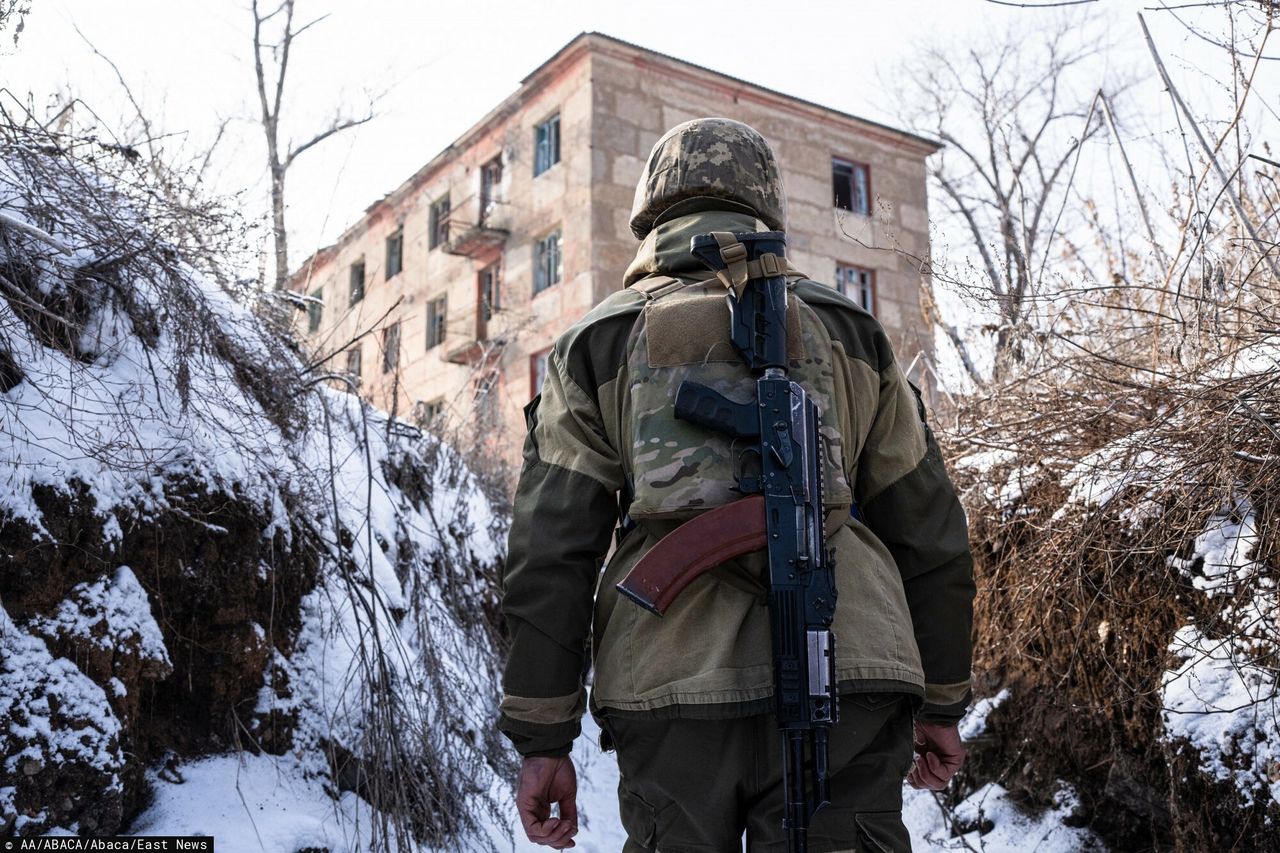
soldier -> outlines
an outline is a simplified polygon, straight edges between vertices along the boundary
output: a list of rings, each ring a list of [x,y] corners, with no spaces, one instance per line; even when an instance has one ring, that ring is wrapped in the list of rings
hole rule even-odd
[[[629,838],[624,851],[738,851],[777,850],[782,840],[781,741],[770,713],[772,685],[766,563],[762,552],[729,561],[691,584],[659,619],[619,597],[614,587],[644,553],[685,519],[741,496],[733,491],[736,458],[726,440],[673,417],[672,399],[682,380],[693,379],[741,400],[755,381],[729,345],[725,289],[690,252],[691,235],[786,228],[786,204],[776,159],[764,138],[743,123],[702,118],[674,127],[655,145],[638,184],[630,224],[641,244],[623,286],[557,339],[541,395],[526,408],[528,430],[510,537],[502,603],[511,636],[499,725],[523,757],[516,802],[529,839],[559,849],[573,846],[577,825],[575,770],[568,756],[587,704],[586,675],[594,662],[590,709],[602,727],[602,746],[618,751],[620,814]],[[830,738],[831,804],[816,812],[809,834],[810,851],[911,849],[901,817],[901,782],[941,791],[964,760],[956,724],[969,703],[973,580],[965,520],[915,388],[906,380],[876,319],[837,292],[789,270],[789,375],[803,385],[821,409],[828,544],[834,549],[838,595],[834,624],[840,719]],[[601,573],[616,528],[615,549]]]

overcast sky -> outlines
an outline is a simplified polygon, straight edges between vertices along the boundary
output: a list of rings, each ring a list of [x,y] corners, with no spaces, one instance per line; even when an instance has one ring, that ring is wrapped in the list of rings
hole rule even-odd
[[[881,80],[924,39],[968,41],[978,46],[1005,27],[1021,26],[1060,12],[1012,8],[978,0],[868,2],[801,0],[715,4],[665,0],[614,2],[610,0],[453,0],[449,2],[298,0],[299,19],[330,15],[297,43],[290,66],[285,135],[303,139],[323,124],[337,104],[362,105],[368,92],[381,93],[377,120],[309,152],[290,173],[291,261],[295,265],[314,249],[332,241],[366,206],[393,188],[516,89],[521,79],[581,31],[596,30],[841,110],[894,124],[894,93]],[[128,111],[112,70],[91,51],[88,41],[116,63],[157,125],[168,131],[168,150],[201,150],[222,118],[233,120],[214,185],[224,193],[247,187],[246,211],[265,210],[264,161],[251,60],[251,18],[247,0],[36,0],[17,48],[0,54],[0,81],[20,98],[30,93],[39,111],[54,92],[70,90],[113,123]],[[1097,63],[1099,81],[1120,65],[1147,79],[1137,93],[1149,113],[1134,134],[1167,132],[1173,121],[1137,27],[1136,12],[1159,1],[1104,0],[1076,11],[1081,18],[1101,16],[1117,48]],[[1184,93],[1205,113],[1225,102],[1214,83],[1230,77],[1222,53],[1191,36],[1168,12],[1146,12],[1148,21]],[[1271,85],[1254,129],[1263,137],[1277,130],[1275,88]],[[1221,32],[1225,19],[1219,10],[1190,9],[1180,12]]]

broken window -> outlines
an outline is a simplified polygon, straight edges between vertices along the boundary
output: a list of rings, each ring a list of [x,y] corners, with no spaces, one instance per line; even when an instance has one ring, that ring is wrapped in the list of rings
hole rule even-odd
[[[492,370],[478,376],[474,383],[475,395],[473,413],[473,420],[477,436],[490,434],[500,426],[499,420],[500,410],[499,401],[500,375],[497,370]]]
[[[873,270],[857,266],[837,265],[836,283],[838,291],[851,299],[870,313],[875,313],[875,275]]]
[[[429,401],[417,401],[415,408],[415,419],[419,427],[428,428],[436,424],[442,419],[444,410],[444,402],[442,397]]]
[[[558,113],[535,127],[534,177],[539,176],[560,161],[560,117]]]
[[[308,303],[308,332],[313,333],[317,331],[321,325],[323,313],[323,288],[317,288],[311,294]]]
[[[501,154],[486,163],[481,168],[481,178],[479,220],[481,226],[487,221],[499,201],[499,195],[502,176],[502,165]]]
[[[355,385],[359,386],[361,382],[362,368],[362,350],[358,344],[346,353],[346,372],[348,376]]]
[[[388,373],[398,368],[398,362],[400,346],[400,325],[398,321],[383,329],[382,336],[382,347],[383,351],[382,366],[382,373]]]
[[[451,208],[450,196],[447,194],[431,204],[429,214],[429,250],[448,242],[449,219]]]
[[[386,278],[390,279],[403,270],[403,225],[386,238]]]
[[[480,270],[478,277],[480,317],[486,322],[492,319],[493,314],[501,309],[500,268],[500,262],[496,262]]]
[[[441,296],[428,302],[427,311],[426,348],[430,350],[443,342],[445,338],[446,328],[447,297]]]
[[[533,291],[535,295],[557,283],[561,280],[561,230],[556,230],[536,243],[534,255],[534,286]]]
[[[350,280],[349,305],[353,305],[360,301],[364,298],[365,284],[365,264],[363,258],[351,264],[350,271]]]
[[[869,167],[865,164],[834,158],[832,164],[834,199],[834,207],[863,215],[869,215]]]

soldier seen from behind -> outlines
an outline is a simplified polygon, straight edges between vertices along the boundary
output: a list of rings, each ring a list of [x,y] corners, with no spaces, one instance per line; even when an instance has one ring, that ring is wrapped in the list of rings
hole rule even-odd
[[[731,344],[726,288],[690,250],[694,235],[786,231],[786,204],[778,165],[768,143],[751,127],[724,119],[699,119],[673,128],[655,145],[638,185],[630,226],[641,243],[621,288],[556,340],[541,395],[527,408],[528,428],[505,570],[503,606],[511,636],[499,725],[523,757],[516,801],[529,839],[559,849],[574,846],[577,824],[575,772],[569,754],[587,706],[602,726],[604,746],[618,751],[620,812],[628,837],[625,852],[720,851],[784,849],[783,741],[774,718],[768,559],[762,549],[726,560],[687,585],[658,618],[618,594],[615,587],[651,549],[685,522],[742,499],[743,453],[735,440],[675,416],[675,398],[683,382],[696,382],[733,400],[755,399],[756,379]],[[825,542],[834,559],[834,674],[839,713],[827,746],[830,803],[814,813],[805,843],[812,852],[910,850],[901,815],[903,778],[915,787],[942,790],[964,760],[956,725],[969,703],[973,583],[966,524],[918,395],[902,373],[880,324],[864,309],[786,265],[786,372],[817,405]]]

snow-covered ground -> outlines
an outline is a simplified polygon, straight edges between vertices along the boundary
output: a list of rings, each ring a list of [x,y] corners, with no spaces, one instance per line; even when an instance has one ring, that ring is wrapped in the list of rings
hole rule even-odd
[[[1091,837],[1087,831],[1063,826],[1062,819],[1071,812],[1072,803],[1064,796],[1058,808],[1036,817],[1024,816],[1011,802],[1006,791],[997,785],[987,785],[966,800],[958,812],[968,825],[980,825],[985,819],[994,825],[985,835],[975,831],[960,837],[952,837],[950,819],[933,794],[904,786],[904,817],[916,851],[980,850],[990,853],[1023,853],[1028,850],[1052,853],[1090,849]],[[599,732],[589,715],[584,720],[584,735],[576,742],[573,758],[580,772],[579,809],[585,813],[576,848],[586,853],[615,853],[621,849],[626,837],[619,822],[617,796],[618,773],[615,756],[601,752],[597,745]],[[529,842],[520,835],[514,849],[519,853],[547,850]],[[513,815],[512,825],[518,828],[518,822]]]
[[[302,764],[290,757],[241,755],[210,758],[180,767],[181,782],[153,774],[156,800],[133,825],[138,834],[213,834],[220,849],[288,853],[311,846],[327,847],[335,853],[366,849],[371,817],[367,804],[349,792],[336,801],[329,799],[320,780],[307,780]],[[904,816],[916,851],[976,850],[988,853],[1061,852],[1103,849],[1087,830],[1071,828],[1062,823],[1075,807],[1070,790],[1063,786],[1055,808],[1035,817],[1022,813],[1000,785],[988,784],[966,799],[953,816],[943,810],[934,794],[904,787]],[[579,806],[581,822],[576,848],[584,853],[618,853],[626,839],[619,820],[616,792],[618,777],[616,759],[598,748],[599,731],[588,714],[573,754],[579,777]],[[504,827],[515,835],[509,840],[500,821],[490,823],[489,836],[497,850],[531,853],[548,849],[526,841],[509,797]],[[990,828],[953,837],[951,827],[957,817],[967,826]]]
[[[294,851],[311,847],[327,847],[335,853],[359,848],[355,826],[368,826],[370,812],[367,804],[349,792],[336,801],[327,796],[321,779],[308,779],[301,763],[295,757],[242,753],[208,758],[179,767],[176,774],[150,775],[156,797],[152,805],[133,823],[132,835],[213,835],[218,850],[245,851]]]

